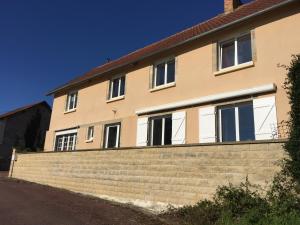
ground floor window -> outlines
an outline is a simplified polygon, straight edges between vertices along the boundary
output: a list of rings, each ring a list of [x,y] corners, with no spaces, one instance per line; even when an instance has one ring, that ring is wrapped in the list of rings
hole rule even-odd
[[[77,132],[73,133],[60,134],[56,135],[55,146],[55,151],[71,151],[76,149],[77,136]]]
[[[253,102],[246,102],[248,103],[237,104],[222,106],[218,108],[218,138],[220,142],[237,141],[248,141],[255,140],[254,116],[253,107]]]
[[[162,145],[171,145],[172,143],[172,115],[165,115],[167,116],[154,117],[150,118],[150,144],[151,146]]]
[[[104,145],[105,148],[117,148],[119,147],[120,133],[120,128],[121,124],[120,123],[117,123],[113,124],[109,124],[105,126],[105,130]]]

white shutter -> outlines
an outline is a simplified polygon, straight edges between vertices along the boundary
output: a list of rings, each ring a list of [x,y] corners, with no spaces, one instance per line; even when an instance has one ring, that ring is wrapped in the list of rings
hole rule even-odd
[[[184,111],[182,112],[176,112],[172,114],[172,143],[173,145],[180,144],[185,144],[185,140],[186,120],[186,112]]]
[[[205,107],[207,108],[203,108],[199,109],[199,139],[200,143],[209,143],[216,142],[216,135],[215,116],[215,107]]]
[[[137,135],[136,146],[147,146],[147,141],[148,137],[147,133],[148,129],[148,119],[147,117],[145,118],[138,118],[137,123]]]
[[[278,137],[277,126],[277,116],[276,111],[275,96],[270,97],[262,98],[261,98],[253,100],[254,117],[255,129],[255,136],[256,140],[260,140],[273,139]]]

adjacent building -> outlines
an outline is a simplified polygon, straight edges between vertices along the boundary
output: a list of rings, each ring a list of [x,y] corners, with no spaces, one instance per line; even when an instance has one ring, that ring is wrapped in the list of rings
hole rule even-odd
[[[10,162],[12,153],[12,149],[15,148],[22,150],[35,151],[42,150],[44,145],[46,131],[49,129],[49,126],[51,114],[51,108],[47,102],[40,102],[38,103],[22,107],[4,114],[0,115],[0,171],[7,170],[9,169]]]
[[[244,5],[239,0],[224,0],[224,13],[190,28],[115,60],[102,65],[71,81],[53,90],[48,94],[54,96],[53,111],[49,130],[46,137],[45,151],[70,151],[78,149],[92,149],[140,146],[173,145],[199,143],[230,142],[267,140],[279,138],[279,122],[288,120],[289,104],[283,85],[286,72],[279,64],[289,64],[292,54],[300,54],[300,0],[256,0]]]

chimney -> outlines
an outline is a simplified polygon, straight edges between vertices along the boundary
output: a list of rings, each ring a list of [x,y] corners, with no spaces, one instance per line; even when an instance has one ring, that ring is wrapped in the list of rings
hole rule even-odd
[[[236,9],[241,5],[242,5],[242,2],[239,0],[224,0],[224,13],[227,14],[234,11]]]

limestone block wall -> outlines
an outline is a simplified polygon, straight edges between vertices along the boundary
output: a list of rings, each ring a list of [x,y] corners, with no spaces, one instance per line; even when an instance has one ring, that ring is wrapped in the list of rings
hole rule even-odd
[[[180,146],[143,148],[131,148],[115,150],[92,150],[68,152],[53,152],[29,154],[18,154],[11,170],[11,177],[51,186],[121,202],[130,202],[134,204],[158,210],[169,204],[182,205],[193,204],[202,199],[212,197],[217,187],[229,183],[238,184],[248,176],[251,183],[265,185],[266,181],[270,181],[275,173],[280,170],[279,162],[284,156],[282,142],[256,142],[252,143],[201,145],[190,145]]]

